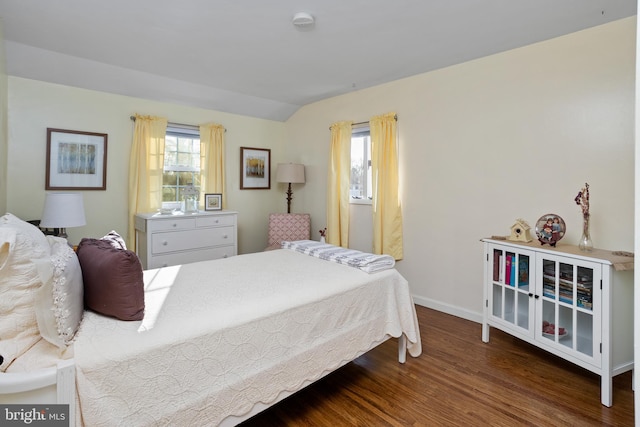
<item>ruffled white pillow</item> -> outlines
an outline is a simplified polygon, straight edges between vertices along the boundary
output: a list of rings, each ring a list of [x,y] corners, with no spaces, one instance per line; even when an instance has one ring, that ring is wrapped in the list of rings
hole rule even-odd
[[[49,259],[41,260],[37,263],[40,276],[43,284],[37,293],[35,304],[37,323],[41,336],[52,344],[62,348],[69,344],[73,338],[81,322],[84,310],[82,273],[77,256],[65,239],[52,236],[46,236],[52,252]]]
[[[0,218],[0,359],[0,372],[4,372],[11,363],[37,342],[40,338],[34,307],[35,294],[42,284],[35,262],[40,259],[49,259],[50,253],[49,245],[45,236],[38,228],[9,213]]]

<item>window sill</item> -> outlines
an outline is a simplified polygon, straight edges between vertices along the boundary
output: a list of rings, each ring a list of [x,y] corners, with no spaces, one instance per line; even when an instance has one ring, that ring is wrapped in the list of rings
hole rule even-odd
[[[350,204],[361,205],[372,205],[372,200],[368,199],[358,199],[350,198]]]

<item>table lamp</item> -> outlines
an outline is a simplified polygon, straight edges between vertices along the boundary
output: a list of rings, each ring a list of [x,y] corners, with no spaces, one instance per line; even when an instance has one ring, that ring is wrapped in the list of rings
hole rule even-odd
[[[305,183],[305,173],[303,164],[297,164],[289,163],[285,164],[281,163],[277,166],[276,178],[277,182],[284,183],[288,183],[287,200],[287,213],[290,213],[292,194],[292,183]]]
[[[46,193],[44,207],[42,217],[40,223],[40,227],[45,228],[59,228],[60,232],[58,236],[67,239],[66,228],[82,226],[86,225],[83,203],[83,198],[81,193]]]

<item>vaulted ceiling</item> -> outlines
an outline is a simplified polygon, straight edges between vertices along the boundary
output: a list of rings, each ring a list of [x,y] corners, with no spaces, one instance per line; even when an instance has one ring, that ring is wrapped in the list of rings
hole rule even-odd
[[[634,0],[321,0],[1,0],[0,7],[6,51],[6,70],[9,75],[275,120],[284,121],[305,104],[552,38],[637,14]],[[300,30],[292,25],[292,18],[299,11],[314,16],[315,24]]]

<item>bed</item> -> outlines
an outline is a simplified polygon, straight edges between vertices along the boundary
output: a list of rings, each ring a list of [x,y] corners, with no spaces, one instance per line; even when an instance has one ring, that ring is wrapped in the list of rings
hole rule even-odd
[[[92,426],[109,425],[236,425],[340,367],[392,337],[398,338],[398,359],[405,363],[406,352],[417,358],[422,350],[417,317],[407,282],[394,268],[385,267],[373,273],[369,257],[335,256],[336,247],[317,246],[318,242],[303,242],[278,250],[150,270],[142,272],[144,313],[140,320],[120,320],[89,309],[83,310],[82,319],[72,339],[63,346],[39,338],[0,375],[0,403],[69,403],[71,424]]]

